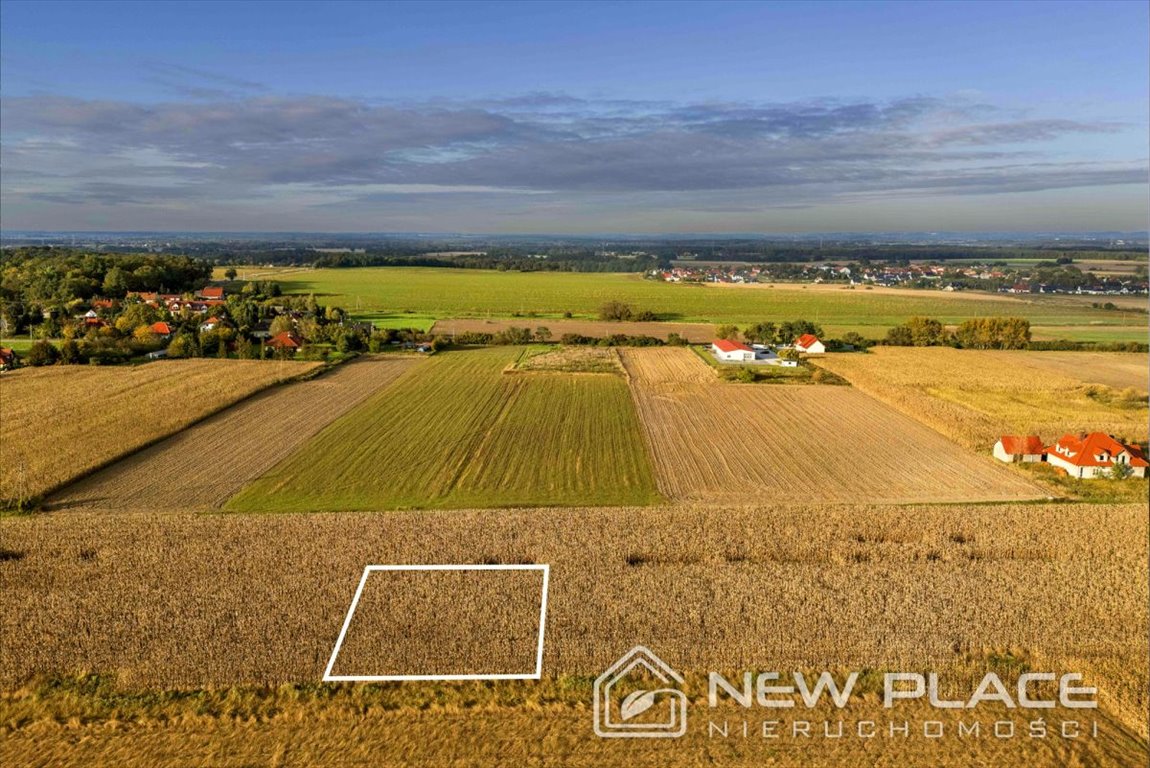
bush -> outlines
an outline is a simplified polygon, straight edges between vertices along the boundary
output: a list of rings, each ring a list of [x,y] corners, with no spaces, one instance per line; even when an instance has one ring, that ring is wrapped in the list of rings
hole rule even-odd
[[[55,364],[59,358],[59,353],[55,347],[49,342],[44,340],[40,340],[31,345],[25,357],[24,362],[30,366],[43,366]]]

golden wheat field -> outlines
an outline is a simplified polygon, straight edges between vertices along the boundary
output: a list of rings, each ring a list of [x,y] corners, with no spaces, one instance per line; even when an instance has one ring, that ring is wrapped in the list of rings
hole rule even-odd
[[[79,703],[93,699],[29,693],[8,706],[37,723],[0,736],[0,754],[16,765],[59,766],[117,765],[127,768],[175,768],[189,765],[189,755],[211,755],[209,765],[220,768],[333,764],[353,768],[408,766],[556,765],[592,768],[608,765],[651,767],[712,765],[785,768],[903,768],[907,766],[994,766],[1127,768],[1146,764],[1147,750],[1130,731],[1102,712],[1086,717],[1060,708],[1043,712],[1048,736],[1032,739],[1025,713],[994,706],[977,719],[915,705],[901,709],[894,727],[909,723],[908,735],[890,731],[892,718],[873,697],[851,705],[849,718],[843,718],[844,738],[827,738],[819,728],[829,721],[832,734],[837,732],[838,714],[821,707],[807,714],[813,736],[790,736],[795,718],[779,717],[778,738],[763,738],[760,721],[774,718],[751,718],[748,738],[739,731],[744,714],[721,706],[712,717],[693,720],[682,739],[600,739],[593,734],[586,700],[592,698],[589,682],[559,681],[550,684],[432,687],[407,683],[403,688],[345,690],[314,696],[292,690],[200,694],[145,716],[126,717],[138,707],[93,707],[102,714],[113,708],[119,719],[93,717],[84,723],[50,720],[41,713],[61,700]],[[930,720],[943,724],[947,738],[924,738],[921,723]],[[1081,722],[1079,738],[1063,740],[1056,735],[1063,722]],[[955,737],[958,725],[979,722],[979,736]],[[993,736],[994,722],[1008,724],[1015,735],[1008,739]],[[876,736],[862,739],[854,734],[874,722]],[[727,738],[709,732],[710,722],[728,727]],[[704,702],[692,697],[692,713]]]
[[[1143,505],[872,506],[845,505],[575,509],[279,515],[208,515],[138,512],[75,511],[0,521],[0,636],[0,685],[10,690],[45,675],[96,671],[129,690],[318,682],[366,564],[475,563],[548,563],[551,574],[543,670],[546,675],[595,675],[637,642],[648,645],[687,672],[764,666],[858,668],[968,666],[995,653],[1069,665],[1098,681],[1102,705],[1131,728],[1144,729],[1147,640],[1147,521]],[[390,612],[419,611],[421,600],[396,592],[385,603]],[[474,615],[474,606],[460,605],[441,614],[447,628]],[[424,659],[421,634],[392,639]]]
[[[540,568],[502,570],[442,570],[438,571],[382,570],[369,572],[332,669],[336,676],[510,674],[529,675],[536,671],[544,575]],[[402,605],[395,602],[398,595],[403,595]]]
[[[876,502],[1007,500],[1044,497],[1046,492],[983,457],[970,454],[915,421],[850,388],[826,386],[785,387],[718,382],[709,368],[687,348],[624,349],[623,354],[633,393],[658,471],[660,490],[670,498],[682,500],[806,502],[846,502],[863,498]]]
[[[196,359],[165,361],[130,367],[57,366],[19,370],[0,377],[0,414],[6,438],[0,441],[0,496],[10,500],[38,496],[105,463],[174,432],[226,406],[268,386],[310,372],[320,364],[300,362]]]
[[[1146,356],[1132,353],[1062,353],[959,350],[948,348],[913,348],[879,347],[865,355],[853,354],[826,355],[816,363],[849,380],[854,387],[935,429],[974,451],[987,454],[1000,435],[1013,433],[1038,434],[1050,442],[1067,432],[1101,431],[1144,442],[1147,436]]]
[[[294,383],[257,395],[67,487],[49,499],[51,509],[89,505],[110,508],[192,509],[203,507],[216,507],[318,433],[321,429],[377,391],[387,386],[418,361],[412,357],[377,357],[351,361],[315,378]]]

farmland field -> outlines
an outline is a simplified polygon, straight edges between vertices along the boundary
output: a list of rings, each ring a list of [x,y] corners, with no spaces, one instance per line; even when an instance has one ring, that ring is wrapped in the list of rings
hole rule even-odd
[[[669,334],[675,333],[693,343],[709,342],[714,339],[715,326],[706,323],[652,322],[614,322],[587,320],[520,318],[505,320],[475,319],[456,319],[437,320],[430,331],[439,334],[449,334],[466,332],[497,333],[510,327],[530,328],[533,332],[539,326],[547,327],[554,339],[570,333],[599,338],[615,334],[650,336],[665,340]]]
[[[535,326],[540,319],[561,318],[566,311],[581,319],[594,318],[600,306],[608,300],[621,300],[675,322],[738,323],[807,319],[820,323],[833,336],[852,330],[874,338],[913,315],[929,315],[951,325],[972,317],[1014,314],[1031,320],[1036,338],[1145,341],[1147,317],[1144,313],[1098,310],[1078,301],[1065,301],[1058,297],[919,291],[885,288],[850,290],[840,286],[780,284],[751,286],[678,284],[647,280],[636,274],[531,273],[423,268],[353,268],[341,269],[290,270],[267,276],[280,282],[287,293],[309,293],[358,313],[386,312],[394,316],[407,312],[438,318],[509,318],[518,314],[520,323]],[[1045,326],[1058,330],[1046,334]]]
[[[673,499],[733,502],[767,498],[782,502],[843,502],[864,498],[878,502],[1004,500],[1042,497],[1045,492],[982,457],[969,454],[932,431],[859,392],[847,387],[779,387],[716,382],[706,366],[689,348],[623,349],[637,406],[652,449],[662,492]]]
[[[131,747],[168,749],[155,724],[167,721],[187,744],[236,740],[272,746],[291,722],[326,723],[306,737],[352,759],[356,746],[325,741],[354,713],[367,718],[371,732],[398,738],[411,757],[433,759],[401,736],[405,729],[478,743],[495,738],[506,755],[538,755],[543,743],[564,745],[574,763],[605,748],[590,735],[589,680],[639,638],[692,680],[709,669],[927,668],[958,676],[960,688],[986,669],[1073,669],[1100,688],[1101,742],[953,741],[995,764],[1025,764],[1034,749],[1088,749],[1080,764],[1118,765],[1145,762],[1147,567],[1147,523],[1144,506],[1022,505],[898,506],[838,505],[579,509],[284,515],[213,515],[87,510],[0,521],[0,600],[0,683],[16,693],[0,699],[1,748],[29,756],[34,742],[67,755],[131,754]],[[546,562],[553,569],[542,683],[316,688],[365,563]],[[733,760],[761,747],[761,740],[702,743],[703,719],[693,729],[680,760],[712,750]],[[773,757],[810,765],[860,747],[849,739],[821,741]],[[422,596],[399,591],[378,597],[379,609],[403,614],[426,607]],[[105,676],[85,683],[35,682],[84,670]],[[475,609],[463,604],[436,614],[450,627]],[[862,701],[850,709],[851,718],[879,711]],[[868,751],[892,749],[900,742],[877,738]],[[146,692],[190,688],[186,696]],[[68,713],[85,712],[82,722],[68,725]]]
[[[131,367],[96,367],[58,366],[17,370],[0,376],[0,419],[3,423],[4,439],[0,441],[0,495],[9,499],[38,496],[105,463],[185,427],[215,411],[275,383],[305,374],[319,367],[318,363],[199,359],[166,361]]]
[[[848,379],[857,388],[924,423],[973,450],[987,454],[1000,435],[1012,433],[1035,433],[1050,441],[1067,432],[1102,431],[1144,442],[1147,436],[1146,355],[1117,353],[1063,353],[956,350],[948,348],[904,348],[882,347],[866,355],[850,354],[827,355],[816,363]]]
[[[176,434],[65,489],[50,499],[52,508],[92,505],[109,508],[189,509],[200,507],[217,507],[317,433],[322,428],[379,389],[387,386],[417,361],[413,358],[389,357],[351,361],[316,379],[293,383],[256,396]]]
[[[503,347],[438,355],[404,375],[393,385],[350,412],[227,503],[232,511],[310,511],[482,506],[620,504],[648,503],[658,499],[639,427],[624,379],[616,375],[504,374],[523,353],[523,349]]]

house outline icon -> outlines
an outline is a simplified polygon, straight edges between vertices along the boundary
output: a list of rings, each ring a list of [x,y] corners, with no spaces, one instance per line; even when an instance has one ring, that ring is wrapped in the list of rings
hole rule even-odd
[[[686,695],[676,686],[683,686],[683,678],[648,648],[638,644],[607,669],[594,681],[594,732],[602,738],[678,738],[686,733]],[[665,686],[653,692],[666,694],[671,700],[669,721],[663,723],[636,723],[616,722],[612,720],[610,704],[613,687],[637,668],[645,669]]]

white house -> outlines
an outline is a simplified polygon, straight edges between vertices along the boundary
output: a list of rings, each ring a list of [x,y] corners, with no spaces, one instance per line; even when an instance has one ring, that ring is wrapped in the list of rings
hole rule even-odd
[[[794,344],[794,348],[801,353],[812,354],[823,354],[826,350],[825,345],[813,334],[805,334],[796,339]]]
[[[1142,455],[1137,446],[1129,446],[1104,433],[1096,432],[1086,435],[1065,435],[1054,444],[1046,449],[1047,462],[1066,471],[1072,477],[1086,479],[1109,476],[1116,465],[1129,465],[1131,475],[1135,477],[1146,477],[1147,469],[1150,465]]]
[[[744,344],[730,340],[724,339],[716,339],[711,346],[711,351],[718,360],[728,362],[753,362],[755,358],[755,351],[750,347]]]
[[[1043,460],[1044,448],[1041,438],[1035,435],[1019,436],[1007,435],[1000,438],[994,445],[993,454],[995,458],[1007,463],[1023,462],[1028,463],[1040,462]]]

